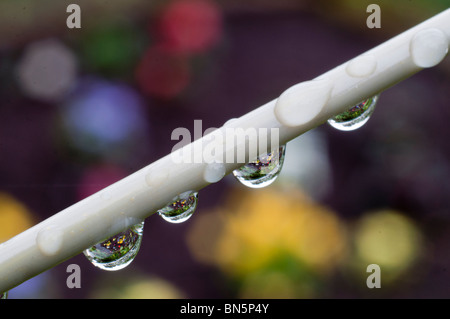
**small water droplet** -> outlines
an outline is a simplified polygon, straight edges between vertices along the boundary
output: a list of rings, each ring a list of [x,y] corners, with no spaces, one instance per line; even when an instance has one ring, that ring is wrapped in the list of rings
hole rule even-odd
[[[8,292],[6,291],[7,292],[0,293],[0,299],[7,299],[8,297]]]
[[[158,211],[158,214],[165,220],[172,223],[181,223],[187,220],[191,217],[195,210],[197,206],[198,198],[198,193],[194,191],[187,191],[173,198],[171,202],[166,206]]]
[[[237,120],[237,118],[231,118],[225,122],[223,126],[224,127],[228,126],[233,122]]]
[[[46,227],[39,231],[36,238],[36,242],[37,246],[41,253],[47,256],[51,256],[55,255],[60,252],[63,242],[63,238],[64,234],[62,230],[58,227],[54,225],[51,225]]]
[[[169,171],[165,168],[152,168],[149,172],[145,177],[146,182],[149,187],[155,188],[159,187],[162,183],[168,179],[169,175]]]
[[[93,265],[104,270],[113,271],[122,269],[129,265],[134,259],[138,252],[141,244],[143,233],[144,222],[141,222],[118,234],[85,250],[83,253]]]
[[[377,95],[373,97],[363,101],[352,107],[348,110],[329,119],[328,122],[331,126],[339,130],[344,131],[350,131],[355,130],[361,127],[368,121],[374,110],[379,96]]]
[[[215,183],[219,181],[225,176],[226,170],[225,166],[223,163],[217,162],[207,163],[203,172],[203,178],[206,182],[211,183]]]
[[[361,78],[370,76],[375,72],[377,65],[377,61],[373,55],[363,55],[358,57],[357,57],[351,61],[347,64],[346,69],[347,74],[353,77]]]
[[[282,145],[277,149],[259,156],[256,161],[248,163],[240,168],[233,171],[233,175],[244,185],[253,188],[260,188],[265,187],[273,183],[276,179],[281,170],[284,161],[286,145]]]
[[[99,194],[101,195],[99,195],[101,199],[106,201],[111,199],[112,197],[110,193],[111,192],[109,192],[106,190],[103,191]]]

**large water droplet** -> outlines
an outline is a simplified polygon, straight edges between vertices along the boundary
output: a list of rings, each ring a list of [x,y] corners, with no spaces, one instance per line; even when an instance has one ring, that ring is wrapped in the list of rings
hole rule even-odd
[[[331,81],[329,79],[322,77],[323,78],[299,83],[289,88],[280,95],[275,104],[274,113],[278,121],[282,124],[289,127],[296,127],[308,123],[318,116],[329,100],[333,86]]]
[[[215,183],[219,181],[224,177],[226,172],[226,168],[224,164],[219,162],[214,162],[206,165],[204,170],[203,173],[203,178],[206,182],[211,183]]]
[[[348,110],[329,119],[328,122],[331,126],[339,130],[344,131],[350,131],[355,130],[361,127],[368,121],[374,110],[379,96],[377,95],[373,97],[363,101],[352,107]]]
[[[442,30],[435,28],[429,28],[417,32],[412,38],[410,44],[410,51],[413,62],[419,67],[424,68],[432,67],[440,63],[448,53],[449,45],[449,40],[447,35]]]
[[[122,232],[112,237],[85,250],[84,254],[93,265],[104,270],[113,271],[122,269],[129,265],[134,259],[138,252],[141,244],[143,233],[144,222],[141,222]]]
[[[7,299],[8,295],[8,292],[2,292],[4,293],[0,293],[0,299]]]
[[[198,198],[198,193],[194,191],[187,191],[173,198],[171,202],[166,206],[158,211],[158,214],[165,220],[172,223],[181,223],[187,220],[191,217],[195,210],[197,206]]]
[[[282,145],[277,149],[259,156],[256,161],[248,163],[240,168],[233,171],[233,175],[244,185],[253,188],[260,188],[265,187],[273,183],[276,179],[281,170],[284,160],[286,146]]]

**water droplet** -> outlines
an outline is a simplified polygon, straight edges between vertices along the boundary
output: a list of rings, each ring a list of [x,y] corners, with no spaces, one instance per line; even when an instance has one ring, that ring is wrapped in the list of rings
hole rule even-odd
[[[8,292],[2,292],[4,293],[0,293],[0,299],[7,299],[8,295]]]
[[[377,65],[377,61],[373,55],[363,55],[358,57],[357,57],[348,63],[346,67],[346,71],[349,76],[360,78],[367,77],[373,74],[376,69]]]
[[[60,252],[63,242],[63,237],[64,233],[60,228],[54,225],[51,225],[46,227],[39,231],[36,238],[36,242],[37,246],[41,253],[47,256],[51,256],[55,255]]]
[[[325,78],[323,78],[299,83],[285,90],[277,100],[274,108],[274,112],[277,119],[283,125],[290,127],[295,127],[306,124],[318,116],[329,100],[333,86],[331,81]]]
[[[158,211],[158,214],[165,220],[172,223],[181,223],[187,220],[191,217],[195,210],[197,206],[198,198],[198,193],[194,191],[187,191],[173,198],[171,202],[166,206]]]
[[[426,68],[432,67],[440,63],[448,53],[449,41],[448,37],[442,30],[435,28],[431,28],[423,30],[416,33],[412,39],[410,43],[410,51],[413,62],[419,67]]]
[[[331,126],[339,130],[344,131],[350,131],[355,130],[361,127],[368,121],[374,110],[378,99],[378,95],[363,101],[352,107],[347,111],[344,112],[329,119],[328,122]]]
[[[167,168],[152,168],[147,174],[145,177],[145,180],[148,186],[154,188],[160,187],[162,183],[167,180],[169,176],[169,172]]]
[[[118,234],[85,250],[83,253],[93,265],[104,270],[113,271],[122,269],[129,265],[134,259],[138,252],[141,244],[143,233],[144,222],[141,222]]]
[[[106,190],[105,190],[101,192],[99,196],[100,196],[101,199],[107,201],[111,199],[112,197],[112,195]]]
[[[203,178],[206,182],[211,183],[215,183],[219,181],[225,176],[226,172],[226,168],[224,164],[219,162],[213,162],[207,164],[203,172]]]
[[[225,122],[223,126],[224,127],[229,126],[229,125],[237,120],[237,118],[231,118]]]
[[[233,171],[233,175],[244,185],[253,188],[260,188],[265,187],[273,183],[276,179],[281,170],[284,161],[286,145],[282,145],[277,149],[259,156],[256,161],[248,163],[240,168]]]

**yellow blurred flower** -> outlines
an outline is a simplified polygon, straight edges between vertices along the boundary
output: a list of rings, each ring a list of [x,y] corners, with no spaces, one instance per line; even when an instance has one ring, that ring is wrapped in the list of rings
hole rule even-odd
[[[299,190],[294,188],[282,189],[270,186],[270,189],[248,190],[236,189],[226,199],[224,207],[198,215],[188,235],[188,244],[194,256],[199,260],[215,264],[228,276],[242,281],[242,296],[249,297],[257,296],[270,298],[285,295],[292,297],[304,296],[312,277],[328,275],[346,255],[346,232],[343,225],[332,211],[314,202]],[[298,279],[306,284],[302,287],[298,286]],[[276,292],[274,297],[270,294]]]
[[[184,294],[174,285],[163,279],[143,274],[121,276],[115,273],[113,278],[107,274],[106,276],[97,282],[97,287],[93,289],[90,298],[95,299],[176,299],[185,298]]]
[[[367,213],[355,224],[353,235],[353,245],[354,247],[353,256],[349,261],[354,272],[364,277],[367,277],[366,268],[368,264],[376,264],[380,266],[382,283],[389,284],[395,281],[409,270],[418,261],[422,254],[423,250],[423,237],[421,232],[417,225],[409,218],[400,212],[393,210],[381,210]]]
[[[6,241],[16,235],[24,231],[29,228],[34,224],[32,215],[26,207],[21,203],[10,195],[5,193],[0,193],[0,243]]]
[[[240,298],[261,299],[285,299],[294,298],[298,296],[310,296],[314,295],[314,288],[304,284],[300,285],[295,281],[290,278],[289,274],[279,271],[272,271],[268,272],[259,273],[261,272],[250,273],[243,281],[240,291]]]

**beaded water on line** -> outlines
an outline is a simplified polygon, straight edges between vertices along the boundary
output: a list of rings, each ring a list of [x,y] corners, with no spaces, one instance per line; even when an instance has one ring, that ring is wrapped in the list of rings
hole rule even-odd
[[[355,130],[361,127],[367,123],[373,113],[379,97],[379,95],[375,95],[375,96],[365,100],[353,106],[346,111],[328,119],[328,124],[337,129],[343,131],[350,131]]]

